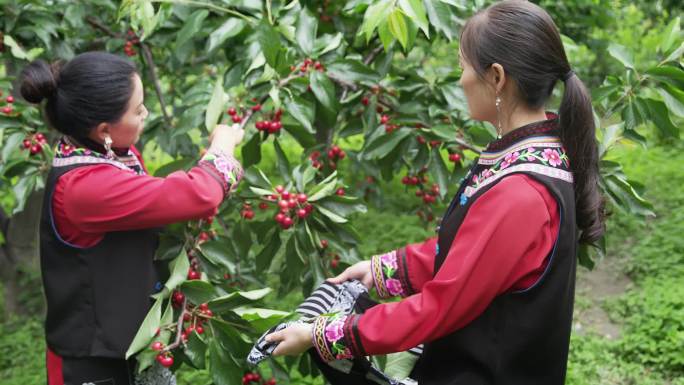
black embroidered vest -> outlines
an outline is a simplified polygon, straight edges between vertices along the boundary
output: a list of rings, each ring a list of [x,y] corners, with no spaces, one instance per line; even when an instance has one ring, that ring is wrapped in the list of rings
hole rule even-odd
[[[67,243],[57,233],[52,212],[52,199],[55,186],[62,175],[76,168],[94,164],[107,164],[140,174],[144,172],[137,161],[129,157],[128,161],[121,162],[107,159],[92,151],[61,142],[58,146],[52,168],[48,174],[40,228],[40,251],[42,276],[47,303],[46,336],[48,347],[58,355],[70,357],[100,357],[123,358],[151,305],[150,295],[155,291],[156,276],[153,259],[158,243],[157,229],[109,232],[96,246],[83,248]]]
[[[544,184],[557,201],[560,213],[559,233],[542,277],[531,287],[522,291],[509,292],[495,298],[483,313],[465,327],[437,340],[425,344],[425,348],[414,374],[421,385],[446,384],[454,385],[515,384],[563,385],[565,377],[572,318],[578,235],[576,224],[574,191],[569,163],[558,137],[557,120],[553,118],[517,129],[490,145],[463,181],[440,226],[435,264],[435,275],[442,265],[452,242],[471,205],[485,192],[509,175],[523,173]]]

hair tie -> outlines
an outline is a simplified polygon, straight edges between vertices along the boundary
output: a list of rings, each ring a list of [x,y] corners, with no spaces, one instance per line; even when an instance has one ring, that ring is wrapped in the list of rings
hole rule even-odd
[[[575,75],[574,71],[570,70],[561,77],[562,81],[565,82],[573,76]]]

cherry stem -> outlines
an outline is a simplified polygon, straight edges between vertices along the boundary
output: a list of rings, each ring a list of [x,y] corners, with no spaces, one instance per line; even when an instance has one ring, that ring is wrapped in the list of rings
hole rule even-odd
[[[186,309],[187,299],[188,298],[184,298],[182,305],[182,310],[177,322],[176,331],[176,336],[175,341],[171,344],[164,348],[162,352],[167,352],[172,350],[180,346],[182,338],[182,334],[181,336],[183,325],[183,320],[186,313],[188,313]]]

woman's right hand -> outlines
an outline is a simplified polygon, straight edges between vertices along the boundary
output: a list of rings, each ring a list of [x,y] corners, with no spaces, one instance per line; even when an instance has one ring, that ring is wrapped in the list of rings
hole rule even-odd
[[[210,142],[210,149],[214,149],[232,156],[235,148],[242,140],[244,135],[244,131],[237,122],[236,124],[230,125],[220,124],[216,125],[209,138]]]
[[[370,261],[363,261],[355,264],[345,269],[342,273],[337,276],[333,278],[329,278],[327,281],[334,284],[340,284],[344,282],[349,280],[354,279],[358,280],[364,284],[369,291],[373,285],[373,280],[371,270],[371,265]]]

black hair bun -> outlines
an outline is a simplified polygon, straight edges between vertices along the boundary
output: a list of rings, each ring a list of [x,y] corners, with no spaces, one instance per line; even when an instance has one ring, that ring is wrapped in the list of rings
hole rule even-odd
[[[38,104],[44,99],[49,98],[54,95],[57,89],[57,77],[58,69],[41,60],[36,60],[23,69],[21,76],[21,83],[20,90],[21,94],[25,100],[31,103]]]

